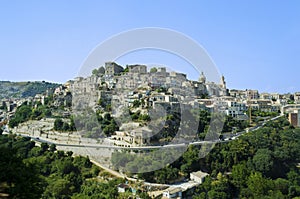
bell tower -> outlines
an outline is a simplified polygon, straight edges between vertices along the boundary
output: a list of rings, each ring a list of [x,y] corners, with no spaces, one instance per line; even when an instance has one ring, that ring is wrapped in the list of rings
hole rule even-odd
[[[202,70],[200,77],[199,78],[199,82],[205,84],[206,82],[206,78]]]
[[[226,88],[226,84],[225,77],[222,75],[220,84],[221,88],[227,89]]]

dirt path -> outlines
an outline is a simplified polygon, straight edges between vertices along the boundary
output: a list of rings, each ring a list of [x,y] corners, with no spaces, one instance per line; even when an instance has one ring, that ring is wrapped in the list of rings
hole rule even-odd
[[[90,159],[91,162],[97,166],[103,169],[113,175],[120,178],[125,178],[130,181],[136,182],[137,180],[138,179],[128,177],[125,175],[120,173],[105,166],[94,160]]]

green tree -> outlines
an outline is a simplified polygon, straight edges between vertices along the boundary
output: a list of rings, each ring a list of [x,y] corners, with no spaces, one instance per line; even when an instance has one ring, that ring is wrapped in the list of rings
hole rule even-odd
[[[49,149],[49,145],[46,143],[41,143],[41,150],[43,154],[45,152]]]
[[[150,73],[156,73],[157,72],[157,68],[156,67],[152,67],[150,70]]]
[[[98,69],[93,69],[92,72],[93,75],[98,76]]]
[[[138,118],[139,120],[144,121],[150,121],[151,118],[150,117],[148,114],[140,114]]]
[[[54,126],[54,130],[55,130],[59,131],[63,129],[64,122],[63,121],[61,118],[57,118],[56,120],[55,118]]]
[[[232,180],[232,182],[236,187],[241,188],[246,186],[247,180],[247,179],[250,174],[249,167],[248,169],[245,162],[244,162],[240,164],[238,164],[233,166],[232,171],[232,176],[231,174]]]
[[[188,150],[183,154],[183,159],[181,167],[180,166],[181,171],[187,175],[192,172],[197,170],[198,168],[199,170],[199,164],[198,166],[199,160],[199,151],[196,147],[192,146],[189,146]]]
[[[28,104],[24,104],[17,108],[17,109],[14,116],[12,118],[9,123],[9,126],[12,128],[16,126],[20,123],[27,121],[31,118],[32,114],[32,111],[31,106],[27,105]]]
[[[51,144],[49,148],[50,151],[52,152],[56,151],[56,145],[55,144]]]
[[[138,100],[134,100],[132,106],[135,108],[139,107],[141,104],[142,103]]]
[[[255,154],[253,158],[253,162],[255,170],[260,172],[264,174],[266,174],[270,172],[273,166],[273,162],[272,153],[269,149],[258,149],[258,150]]]
[[[34,165],[25,165],[21,158],[17,156],[17,152],[10,148],[1,146],[0,149],[0,180],[1,184],[8,184],[4,191],[9,194],[10,198],[18,198],[22,199],[33,198],[40,198],[43,190],[43,181],[38,174],[38,171]]]
[[[67,122],[63,122],[62,130],[65,131],[69,131],[70,129],[70,127],[68,123]]]
[[[73,116],[72,118],[71,116],[69,130],[72,131],[76,131],[76,127],[75,124]]]
[[[71,198],[70,196],[72,195],[74,191],[74,187],[72,185],[68,180],[64,179],[55,179],[49,183],[49,185],[45,191],[43,198],[67,199]]]
[[[264,195],[267,195],[267,192],[269,188],[269,181],[263,177],[261,173],[260,172],[256,172],[251,174],[250,175],[247,181],[247,185],[249,190],[252,194],[254,198],[259,198]]]
[[[99,77],[103,75],[104,73],[105,75],[105,69],[102,65],[101,67],[97,69],[93,69],[92,72],[92,74]]]

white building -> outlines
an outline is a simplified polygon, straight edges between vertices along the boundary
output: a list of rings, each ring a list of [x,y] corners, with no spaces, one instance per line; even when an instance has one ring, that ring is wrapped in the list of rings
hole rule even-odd
[[[190,173],[190,179],[198,183],[202,184],[204,181],[205,177],[206,177],[210,174],[200,171],[196,171],[198,172],[194,172]]]
[[[230,101],[228,101],[228,109],[226,110],[226,114],[229,115],[233,117],[238,117],[240,115],[244,115],[246,110],[247,110],[246,104],[242,102]]]
[[[182,197],[182,189],[179,187],[171,187],[167,189],[163,192],[163,196],[162,199],[181,199]]]
[[[296,92],[294,95],[294,100],[296,103],[300,103],[300,92]]]
[[[131,188],[130,187],[128,184],[121,183],[123,184],[120,184],[117,186],[119,194],[120,193],[124,193]]]

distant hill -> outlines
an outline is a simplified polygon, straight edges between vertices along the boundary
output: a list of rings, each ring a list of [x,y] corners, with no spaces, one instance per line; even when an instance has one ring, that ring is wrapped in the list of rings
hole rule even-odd
[[[55,83],[51,83],[43,81],[36,81],[30,82],[32,81],[24,82],[16,82],[4,81],[0,81],[0,99],[7,98],[19,98],[28,97],[32,96],[33,97],[37,94],[43,93],[48,89],[53,89],[59,86],[60,84]]]

